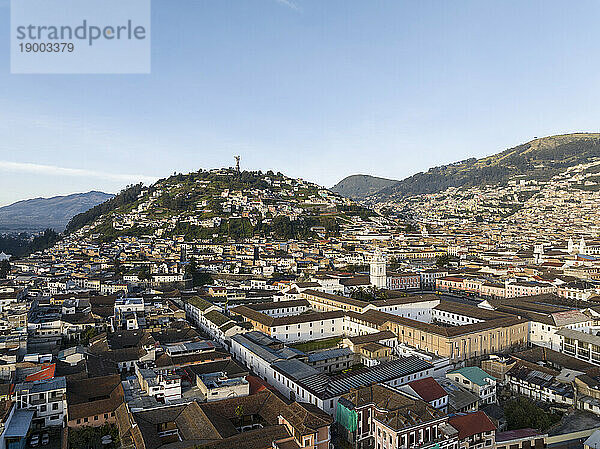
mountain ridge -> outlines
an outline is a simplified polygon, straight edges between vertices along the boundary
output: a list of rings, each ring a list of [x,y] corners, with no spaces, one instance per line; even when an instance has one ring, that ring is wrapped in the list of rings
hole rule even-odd
[[[546,179],[571,166],[600,159],[600,133],[571,133],[538,138],[494,154],[480,158],[471,158],[431,168],[425,172],[417,173],[382,189],[367,197],[370,202],[380,203],[415,195],[438,193],[450,187],[467,187],[504,184],[510,180],[518,178],[529,179]]]
[[[21,200],[5,206],[0,207],[0,232],[10,233],[15,232],[25,232],[34,233],[50,228],[59,232],[63,231],[67,223],[72,217],[113,197],[114,195],[95,190],[93,191],[47,197],[39,197]]]
[[[346,177],[333,186],[331,190],[345,197],[357,200],[365,198],[373,194],[386,187],[388,187],[400,181],[391,179],[362,174],[354,174]]]

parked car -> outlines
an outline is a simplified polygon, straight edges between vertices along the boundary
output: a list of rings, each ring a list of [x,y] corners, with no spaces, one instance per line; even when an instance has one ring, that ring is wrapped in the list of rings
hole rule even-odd
[[[33,447],[37,447],[39,444],[39,434],[34,434],[30,439],[30,446]]]
[[[49,443],[50,439],[49,435],[46,431],[45,433],[43,433],[41,440],[41,444],[43,445],[47,445]]]

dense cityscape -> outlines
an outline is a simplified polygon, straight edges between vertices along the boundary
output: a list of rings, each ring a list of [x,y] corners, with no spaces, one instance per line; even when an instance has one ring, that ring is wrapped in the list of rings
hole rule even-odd
[[[600,1],[362,0],[1,0],[0,99],[0,449],[600,449],[600,57]]]
[[[188,448],[526,449],[595,447],[600,436],[600,376],[600,241],[597,212],[596,162],[575,165],[544,181],[512,179],[503,186],[453,187],[436,194],[409,196],[402,201],[356,201],[312,183],[273,172],[248,172],[238,167],[172,175],[148,186],[136,185],[70,220],[62,234],[23,258],[2,253],[1,308],[2,440],[7,447],[48,445],[57,447]]]

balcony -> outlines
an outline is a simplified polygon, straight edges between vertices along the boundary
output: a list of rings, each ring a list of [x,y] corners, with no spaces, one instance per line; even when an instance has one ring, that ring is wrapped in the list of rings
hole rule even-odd
[[[61,402],[65,399],[65,395],[59,395],[55,397],[47,397],[40,399],[39,398],[35,399],[29,399],[28,404],[34,406],[40,405],[47,404],[49,405],[55,402]]]
[[[563,352],[566,354],[570,355],[575,356],[576,352],[576,346],[574,345],[567,344],[563,344]]]
[[[589,349],[585,349],[581,347],[578,347],[577,356],[579,358],[581,358],[585,360],[588,360],[590,356],[590,352]]]
[[[31,405],[35,406],[40,405],[47,404],[47,399],[45,398],[39,399],[41,398],[37,398],[35,399],[29,399],[28,404]]]

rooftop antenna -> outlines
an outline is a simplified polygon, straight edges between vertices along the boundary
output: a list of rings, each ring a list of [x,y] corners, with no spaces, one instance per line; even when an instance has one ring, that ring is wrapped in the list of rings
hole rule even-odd
[[[236,170],[239,174],[240,170],[240,162],[241,156],[238,155],[234,156],[234,157],[236,161]]]

